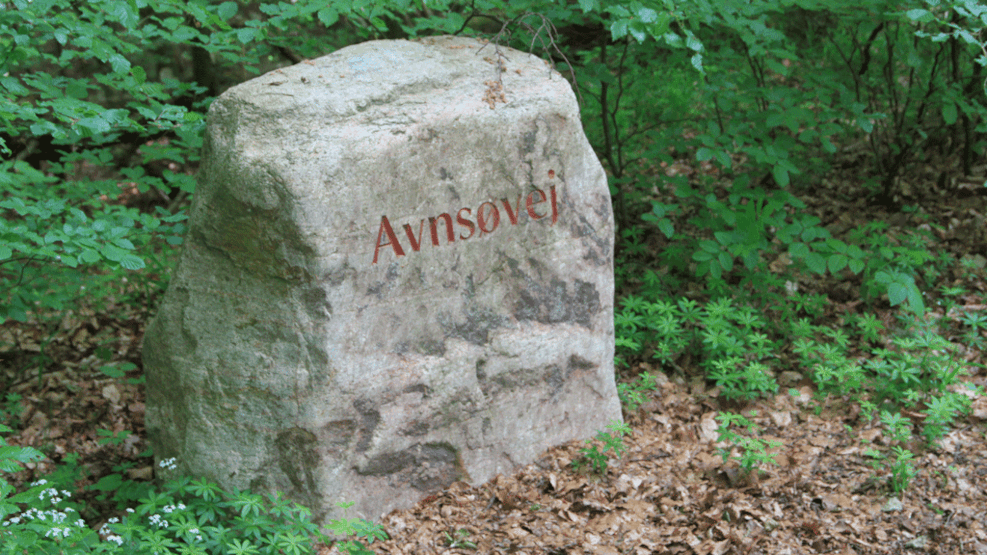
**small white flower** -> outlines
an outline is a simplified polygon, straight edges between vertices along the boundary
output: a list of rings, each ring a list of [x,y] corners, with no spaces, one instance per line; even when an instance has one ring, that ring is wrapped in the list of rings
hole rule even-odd
[[[134,509],[130,508],[128,508],[127,507],[126,512],[130,513],[134,513]]]
[[[47,484],[47,480],[43,479],[30,483],[31,487],[34,487]]]
[[[123,541],[122,537],[114,535],[107,536],[107,541],[112,541],[118,544],[118,546],[122,546]]]

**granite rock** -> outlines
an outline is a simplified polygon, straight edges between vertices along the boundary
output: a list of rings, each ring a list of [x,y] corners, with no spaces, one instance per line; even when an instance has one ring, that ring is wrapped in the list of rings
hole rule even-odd
[[[607,179],[581,128],[577,103],[568,82],[537,56],[463,38],[440,37],[418,41],[376,41],[348,47],[327,56],[268,73],[227,91],[212,104],[186,243],[167,292],[144,338],[148,431],[157,459],[178,458],[177,473],[204,476],[225,487],[282,492],[311,508],[319,520],[337,516],[336,502],[354,501],[356,514],[374,519],[460,480],[478,484],[531,462],[547,447],[592,435],[621,414],[613,373],[613,222]]]

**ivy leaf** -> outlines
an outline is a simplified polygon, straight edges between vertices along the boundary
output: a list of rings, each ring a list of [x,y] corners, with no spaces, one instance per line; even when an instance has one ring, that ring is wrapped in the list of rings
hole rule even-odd
[[[640,44],[646,40],[646,34],[641,26],[640,22],[633,22],[629,27],[629,32]]]
[[[114,53],[109,56],[107,61],[109,62],[114,72],[121,73],[125,73],[129,71],[131,67],[130,62],[120,54]]]
[[[94,250],[88,248],[83,250],[79,257],[84,263],[89,264],[94,264],[101,260],[99,253]]]
[[[719,263],[723,270],[727,271],[731,271],[733,267],[733,258],[726,252],[720,252],[718,258]]]
[[[893,282],[888,284],[887,291],[888,296],[891,306],[895,306],[902,303],[907,297],[908,293],[906,285],[900,282]]]
[[[583,12],[587,13],[596,9],[597,8],[596,4],[596,0],[579,0],[579,5]]]
[[[81,119],[75,123],[76,125],[90,131],[95,134],[103,134],[109,132],[111,128],[110,124],[105,119],[98,117],[89,117]]]
[[[120,258],[119,262],[121,266],[129,270],[139,270],[145,268],[145,263],[141,258],[131,254],[127,254]]]
[[[821,275],[825,273],[827,265],[826,260],[823,256],[817,253],[810,253],[805,259],[806,264],[811,271]]]
[[[146,81],[146,72],[142,67],[138,66],[132,66],[131,69],[131,74],[133,75],[135,82],[139,85],[143,85]]]
[[[703,58],[702,54],[698,53],[690,58],[690,63],[695,69],[701,73],[704,73],[703,62]]]
[[[695,36],[691,33],[689,33],[686,39],[686,47],[695,52],[699,52],[703,51],[704,47],[702,42]]]
[[[622,38],[628,34],[628,30],[629,26],[627,20],[617,20],[612,23],[610,28],[613,40],[616,41]]]
[[[955,124],[958,118],[958,113],[956,104],[952,103],[948,103],[943,106],[942,111],[944,122],[948,125]]]
[[[339,18],[338,10],[332,7],[328,6],[318,11],[317,16],[320,21],[328,28],[337,22]]]
[[[837,273],[846,267],[849,261],[848,257],[843,254],[834,254],[829,257],[828,262],[828,266],[830,273],[835,274]]]
[[[792,243],[789,247],[789,254],[795,259],[805,259],[811,252],[808,246],[805,243],[798,242]]]
[[[236,3],[231,1],[229,1],[221,4],[218,8],[217,13],[220,18],[224,20],[227,20],[237,13],[238,7]]]
[[[658,221],[658,227],[667,238],[671,239],[674,234],[674,227],[671,221],[666,218]]]
[[[921,291],[918,288],[914,283],[910,283],[906,287],[909,309],[918,315],[922,315],[925,311],[924,302]]]
[[[658,19],[658,13],[654,9],[643,7],[637,10],[637,15],[641,22],[648,23],[655,23]]]
[[[778,184],[778,186],[783,188],[788,186],[790,182],[789,174],[789,170],[781,164],[775,164],[772,169],[772,174],[776,183]]]
[[[732,159],[729,153],[723,150],[715,151],[715,155],[718,162],[724,167],[728,169],[732,167]]]
[[[252,41],[256,38],[258,33],[256,29],[247,27],[236,30],[236,34],[237,38],[241,43],[246,44]]]
[[[925,23],[933,20],[934,16],[927,10],[923,9],[913,9],[906,12],[906,16],[913,21]]]
[[[138,21],[138,16],[135,5],[133,5],[129,2],[123,2],[118,1],[102,3],[100,8],[117,21],[125,28],[130,28],[136,26]]]

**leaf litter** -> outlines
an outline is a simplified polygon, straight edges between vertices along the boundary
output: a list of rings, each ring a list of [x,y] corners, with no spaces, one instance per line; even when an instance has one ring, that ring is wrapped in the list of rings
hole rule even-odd
[[[686,361],[667,375],[645,363],[634,370],[658,376],[658,389],[636,413],[625,415],[634,433],[623,438],[627,450],[620,459],[611,458],[603,476],[572,468],[585,444],[579,440],[546,451],[535,463],[481,485],[457,483],[424,499],[412,509],[388,513],[381,522],[391,539],[369,546],[379,554],[476,553],[573,555],[578,554],[867,554],[930,553],[987,554],[987,399],[979,398],[935,448],[910,443],[917,475],[900,496],[889,489],[889,471],[867,454],[871,446],[886,449],[891,445],[880,424],[843,398],[814,399],[815,388],[798,372],[787,370],[793,391],[738,407],[719,398]],[[116,513],[94,485],[102,478],[119,471],[131,480],[146,481],[153,478],[144,427],[144,396],[139,346],[148,311],[120,305],[114,311],[70,310],[57,318],[0,325],[0,378],[4,386],[1,408],[14,431],[8,443],[40,449],[48,457],[9,477],[17,488],[54,470],[72,456],[83,471],[74,497],[91,508],[83,515],[94,529]],[[950,314],[931,306],[934,315],[955,323],[966,313],[985,310],[984,254],[987,250],[986,197],[974,195],[943,196],[932,203],[929,231],[976,272],[976,279],[946,276],[944,285],[965,287]],[[748,474],[733,459],[725,463],[719,452],[732,446],[718,441],[716,415],[726,406],[748,415],[761,429],[760,438],[782,443],[770,452],[775,463]],[[807,204],[835,229],[848,228],[863,221],[888,220],[897,229],[916,228],[916,222],[859,205],[832,206],[842,183],[834,183]],[[853,291],[823,279],[806,278],[799,285],[825,292],[831,299],[827,317],[851,314],[863,307]],[[987,387],[984,352],[963,347],[960,336],[947,333],[942,335],[960,347],[970,383]],[[891,310],[870,307],[888,329],[895,325]],[[334,546],[321,546],[320,554],[336,552]],[[771,269],[782,270],[786,264],[781,258]],[[107,442],[108,433],[122,439]]]

